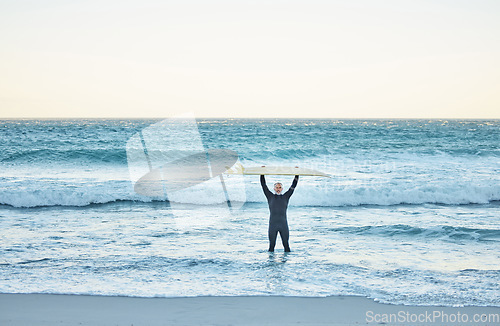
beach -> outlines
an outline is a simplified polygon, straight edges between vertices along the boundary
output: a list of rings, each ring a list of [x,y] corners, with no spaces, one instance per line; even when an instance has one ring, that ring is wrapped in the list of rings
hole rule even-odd
[[[500,102],[498,77],[500,73],[500,1],[174,1],[0,1],[0,9],[0,251],[0,326],[275,325],[445,325],[500,326]]]
[[[38,294],[0,294],[0,324],[5,326],[38,325],[186,325],[361,325],[365,324],[406,325],[430,324],[441,325],[500,325],[500,307],[461,307],[413,306],[382,304],[363,297],[339,296],[321,298],[268,296],[230,297],[147,298]]]

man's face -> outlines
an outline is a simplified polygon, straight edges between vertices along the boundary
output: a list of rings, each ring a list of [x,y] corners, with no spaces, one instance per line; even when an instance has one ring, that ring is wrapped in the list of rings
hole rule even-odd
[[[281,183],[277,183],[274,185],[274,189],[276,193],[277,194],[279,195],[281,193],[282,189],[282,185]]]

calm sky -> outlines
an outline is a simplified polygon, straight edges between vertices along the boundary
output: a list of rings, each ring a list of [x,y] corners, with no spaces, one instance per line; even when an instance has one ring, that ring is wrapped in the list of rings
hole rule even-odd
[[[378,0],[313,0],[195,1],[59,0],[0,0],[0,118],[106,117],[127,118],[153,117],[160,118],[191,111],[198,117],[286,117],[323,118],[500,118],[500,0]]]

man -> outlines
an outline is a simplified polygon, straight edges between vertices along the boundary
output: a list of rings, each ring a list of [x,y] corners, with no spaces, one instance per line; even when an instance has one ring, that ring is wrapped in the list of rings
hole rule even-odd
[[[269,236],[269,252],[273,252],[274,250],[278,232],[280,233],[285,252],[290,252],[288,240],[289,240],[289,232],[286,213],[289,199],[293,193],[295,188],[297,185],[299,176],[296,175],[289,190],[282,194],[281,193],[283,188],[281,183],[274,183],[274,189],[277,194],[273,194],[267,187],[264,175],[260,176],[261,185],[268,202],[270,213],[268,236]]]

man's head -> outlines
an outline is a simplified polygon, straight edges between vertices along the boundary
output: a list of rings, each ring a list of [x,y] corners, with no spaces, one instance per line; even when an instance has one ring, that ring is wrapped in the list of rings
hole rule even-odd
[[[279,195],[281,193],[282,189],[282,184],[279,182],[278,182],[274,184],[274,189],[276,193],[277,194]]]

